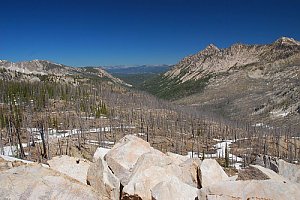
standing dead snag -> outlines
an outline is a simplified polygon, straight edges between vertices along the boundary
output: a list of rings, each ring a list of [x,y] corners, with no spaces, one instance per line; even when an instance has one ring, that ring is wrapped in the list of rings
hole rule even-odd
[[[39,122],[38,125],[41,138],[43,147],[43,151],[41,155],[43,156],[41,157],[47,159],[47,151],[46,144],[45,140],[44,127],[42,122]]]
[[[225,167],[229,167],[229,156],[227,143],[226,142],[225,151]]]

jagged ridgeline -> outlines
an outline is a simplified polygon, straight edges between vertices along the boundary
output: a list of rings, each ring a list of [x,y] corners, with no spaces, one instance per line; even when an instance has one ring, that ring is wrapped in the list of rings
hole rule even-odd
[[[144,83],[143,89],[159,97],[175,101],[178,103],[192,105],[216,112],[223,116],[238,119],[242,118],[246,121],[252,122],[253,124],[265,122],[288,126],[297,126],[300,112],[300,42],[290,38],[282,37],[271,44],[261,45],[257,45],[235,44],[228,48],[220,49],[212,44],[203,50],[193,55],[186,57],[167,72],[151,80]]]

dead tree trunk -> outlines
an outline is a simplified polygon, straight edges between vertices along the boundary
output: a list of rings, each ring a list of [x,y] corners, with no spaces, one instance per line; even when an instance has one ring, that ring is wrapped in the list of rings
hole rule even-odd
[[[41,155],[43,156],[41,157],[47,159],[47,149],[45,139],[44,128],[42,123],[40,123],[39,126],[39,130],[41,137],[43,147],[43,151]]]

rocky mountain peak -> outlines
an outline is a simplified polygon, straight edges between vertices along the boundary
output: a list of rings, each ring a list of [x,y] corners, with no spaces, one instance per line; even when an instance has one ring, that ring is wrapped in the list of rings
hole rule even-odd
[[[221,50],[216,46],[214,44],[210,44],[202,51],[205,52],[211,52],[213,53],[219,51]]]
[[[219,50],[219,48],[213,44],[209,44],[205,49],[210,49]]]
[[[300,42],[295,40],[296,39],[286,37],[282,37],[278,39],[274,42],[274,44],[285,45],[300,45]]]
[[[200,51],[196,54],[196,57],[200,56],[200,57],[214,54],[219,52],[220,50],[218,47],[213,44],[209,44],[206,48]]]

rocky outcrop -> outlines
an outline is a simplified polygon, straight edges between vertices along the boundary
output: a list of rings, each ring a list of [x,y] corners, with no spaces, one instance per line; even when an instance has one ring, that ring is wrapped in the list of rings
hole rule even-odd
[[[213,159],[204,159],[200,167],[202,174],[202,187],[206,187],[222,181],[228,180],[228,176],[227,175],[217,161]]]
[[[77,200],[88,199],[92,200],[101,199],[98,194],[96,194],[90,186],[85,185],[80,182],[54,170],[42,166],[37,164],[30,164],[28,165],[24,165],[7,170],[0,173],[0,199],[9,199],[13,200],[26,199],[30,200],[43,199],[51,199],[70,200],[68,199]]]
[[[201,166],[201,162],[199,158],[191,158],[187,160],[179,165],[179,168],[180,166],[182,172],[180,177],[179,178],[185,183],[196,188],[199,188],[199,190],[202,186],[202,176],[200,166]]]
[[[288,163],[285,161],[281,159],[278,161],[279,165],[279,175],[280,175],[288,179],[293,182],[300,183],[300,165],[299,165]]]
[[[179,165],[180,164],[184,162],[189,159],[187,156],[184,156],[170,152],[167,152],[166,154],[169,158],[173,159],[173,162]]]
[[[138,160],[140,156],[141,156],[146,153],[150,152],[156,154],[162,155],[164,154],[152,148],[149,143],[133,135],[127,135],[121,139],[105,156],[104,158],[114,174],[118,177],[123,185],[125,185],[128,183],[128,179],[134,166]]]
[[[171,165],[166,168],[158,166],[151,166],[142,171],[141,172],[134,175],[126,186],[124,187],[122,197],[123,199],[130,198],[137,196],[144,200],[151,200],[151,189],[159,183],[161,182],[168,181],[168,179],[172,177],[175,172],[180,170],[178,166],[174,165]]]
[[[88,160],[80,158],[76,158],[65,155],[62,156],[54,157],[50,160],[48,161],[49,167],[55,170],[65,174],[83,183],[83,184],[87,184],[86,183],[87,172],[90,166],[90,162]]]
[[[210,159],[188,158],[172,153],[165,154],[152,148],[148,143],[137,137],[132,135],[127,135],[110,150],[98,148],[94,156],[94,162],[90,163],[82,159],[74,158],[67,156],[56,157],[49,161],[50,169],[30,162],[21,162],[21,166],[9,169],[5,168],[3,172],[0,172],[0,199],[41,199],[45,198],[54,199],[96,199],[107,200],[111,199],[134,200],[157,200],[172,199],[177,200],[185,199],[189,200],[202,199],[296,199],[300,196],[299,184],[293,182],[269,169],[256,165],[249,167],[250,178],[255,168],[255,174],[262,174],[267,180],[236,180],[236,177],[228,177],[216,160]],[[289,169],[290,165],[279,160],[279,170],[289,170],[284,174],[292,179],[292,174],[293,176],[298,177],[299,168],[293,165]],[[11,162],[8,158],[5,162]],[[110,163],[105,162],[106,158]],[[0,168],[2,162],[0,158]],[[297,177],[292,180],[297,181]],[[16,160],[12,158],[13,163]],[[119,178],[123,179],[122,183]]]
[[[197,158],[191,159],[186,158],[186,157],[171,153],[165,154],[152,148],[147,142],[133,135],[127,135],[116,144],[104,157],[109,167],[112,171],[121,181],[122,186],[125,186],[122,190],[122,199],[134,199],[139,198],[152,200],[151,189],[155,187],[158,184],[163,182],[169,184],[169,180],[178,179],[180,183],[188,185],[196,190],[201,187],[201,176],[200,165],[201,161]]]
[[[118,178],[112,173],[107,165],[107,163],[102,159],[104,158],[100,157],[95,162],[91,164],[90,168],[88,170],[87,177],[87,181],[88,185],[91,185],[102,197],[102,199],[119,199],[120,195],[120,182]]]
[[[151,189],[151,192],[152,200],[164,200],[168,199],[177,200],[194,200],[197,195],[197,193],[198,189],[182,182],[176,177],[171,177],[170,179],[159,183]]]
[[[280,200],[284,199],[295,200],[299,198],[300,194],[299,185],[295,184],[287,184],[287,183],[270,180],[251,180],[247,181],[222,181],[206,187],[199,190],[198,195],[198,199],[208,200],[225,199],[240,199],[244,200],[249,199],[265,199]]]
[[[123,191],[123,197],[127,197],[138,196],[143,199],[151,199],[151,193],[150,189],[160,182],[168,180],[175,172],[180,170],[178,166],[173,164],[173,160],[169,158],[163,154],[157,154],[149,152],[144,154],[140,156],[132,170],[131,176],[128,179],[128,184],[125,185]],[[168,165],[168,170],[167,168]]]
[[[266,168],[270,169],[277,173],[283,177],[293,182],[300,183],[300,165],[289,163],[281,159],[275,158],[277,157],[273,157],[266,155],[257,155],[255,160],[254,163],[263,167]]]
[[[259,165],[272,170],[276,172],[277,173],[279,172],[278,165],[278,159],[267,155],[257,155],[255,160],[254,163],[254,164]]]
[[[97,161],[99,158],[105,159],[104,158],[104,156],[111,150],[107,148],[98,147],[95,152],[93,156],[93,162]]]
[[[141,156],[133,169],[132,174],[129,178],[128,184],[124,187],[123,192],[123,197],[129,197],[138,196],[143,199],[151,199],[151,191],[153,187],[162,182],[167,182],[171,179],[178,179],[182,184],[186,184],[195,189],[197,189],[197,187],[201,187],[200,159],[190,159],[178,165],[172,159],[165,155],[161,154],[146,153]]]

